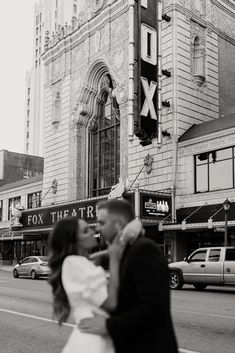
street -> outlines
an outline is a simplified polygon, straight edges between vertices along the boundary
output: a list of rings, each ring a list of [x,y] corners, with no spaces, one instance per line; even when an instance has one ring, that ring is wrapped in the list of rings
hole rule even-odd
[[[13,278],[11,272],[0,271],[0,331],[1,353],[57,353],[61,351],[72,329],[71,320],[64,327],[59,327],[52,319],[51,295],[50,288],[45,279],[32,280],[24,278],[16,279]],[[172,313],[175,325],[179,346],[182,352],[217,353],[234,353],[235,341],[235,288],[217,288],[210,287],[200,293],[192,288],[194,287],[186,286],[180,291],[172,291]]]

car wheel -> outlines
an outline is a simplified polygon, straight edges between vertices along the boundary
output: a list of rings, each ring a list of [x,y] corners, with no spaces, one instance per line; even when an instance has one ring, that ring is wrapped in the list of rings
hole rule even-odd
[[[183,282],[178,271],[170,271],[170,288],[173,289],[181,289],[183,286]]]
[[[35,280],[37,277],[37,275],[35,271],[33,269],[31,272],[31,278]]]
[[[192,285],[196,288],[194,289],[200,290],[204,290],[207,286],[207,284],[199,283],[195,284]]]
[[[13,276],[14,278],[18,278],[19,276],[18,272],[15,268],[13,271]]]

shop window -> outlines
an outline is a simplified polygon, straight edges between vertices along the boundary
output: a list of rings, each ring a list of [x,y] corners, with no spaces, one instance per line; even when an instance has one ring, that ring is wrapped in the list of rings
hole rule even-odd
[[[8,204],[9,205],[8,210],[8,220],[10,220],[12,215],[12,207],[16,205],[16,204],[21,202],[21,198],[19,195],[18,197],[10,198]]]
[[[89,193],[91,197],[94,196],[107,195],[110,191],[112,186],[119,182],[120,172],[120,124],[118,107],[116,100],[112,97],[108,91],[105,91],[101,98],[100,115],[97,121],[96,131],[90,133],[89,139],[90,147],[90,164],[89,173],[90,177],[89,184]]]
[[[0,204],[0,223],[2,221],[3,209],[3,202],[1,199]]]
[[[42,192],[40,191],[41,192],[36,192],[28,195],[28,209],[40,207],[41,205]]]
[[[235,187],[234,182],[235,173],[234,172],[235,169],[234,164],[234,147],[200,154],[195,156],[195,192],[206,192],[227,189]]]

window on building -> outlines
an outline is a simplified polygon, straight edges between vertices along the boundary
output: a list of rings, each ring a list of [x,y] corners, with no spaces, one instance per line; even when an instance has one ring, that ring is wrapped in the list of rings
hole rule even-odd
[[[29,143],[27,143],[26,146],[26,150],[28,153],[29,147]]]
[[[30,88],[28,88],[28,95],[30,95]]]
[[[0,223],[2,221],[3,211],[3,202],[4,201],[0,200]]]
[[[32,177],[37,176],[43,173],[39,172],[41,171],[35,170],[23,169],[23,179],[27,179]]]
[[[10,198],[8,204],[9,208],[8,206],[8,220],[10,220],[12,215],[12,206],[13,208],[16,204],[21,202],[21,198],[19,195],[18,197]]]
[[[76,13],[77,13],[77,5],[75,3],[73,6],[73,12]]]
[[[27,140],[29,137],[29,132],[27,132]]]
[[[36,69],[38,65],[38,61],[36,59],[35,64]]]
[[[120,124],[117,103],[111,95],[106,90],[102,97],[100,109],[100,117],[98,118],[96,130],[90,134],[90,180],[89,182],[90,196],[96,196],[108,194],[112,186],[118,183],[120,174]]]
[[[36,59],[38,56],[38,48],[36,51]]]
[[[195,193],[204,192],[220,190],[227,189],[235,187],[235,174],[234,151],[234,147],[221,150],[214,151],[206,153],[202,153],[195,156]]]
[[[27,116],[28,118],[30,114],[30,110],[27,110]]]
[[[27,103],[28,107],[30,104],[30,98],[28,98]]]
[[[40,207],[41,205],[42,192],[40,191],[41,192],[36,192],[28,195],[28,207],[29,209],[34,208]]]
[[[29,128],[29,123],[30,123],[28,119],[27,121],[27,128]]]
[[[36,46],[38,46],[38,41],[39,41],[37,37],[36,39]]]
[[[40,13],[40,23],[42,20],[42,13]]]
[[[36,35],[38,35],[39,29],[37,26],[36,31]]]
[[[57,11],[55,11],[55,19],[57,19]]]
[[[36,25],[40,24],[39,23],[39,15],[37,15],[36,18]]]

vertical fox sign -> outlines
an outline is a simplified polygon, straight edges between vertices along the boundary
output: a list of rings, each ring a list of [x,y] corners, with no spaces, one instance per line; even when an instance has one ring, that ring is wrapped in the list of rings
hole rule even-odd
[[[158,5],[158,1],[154,0],[139,0],[136,2],[135,27],[136,57],[137,66],[135,71],[136,79],[135,81],[136,85],[136,95],[137,99],[135,117],[135,134],[140,140],[140,145],[145,146],[151,144],[153,139],[157,137],[158,125],[158,117],[157,113],[158,103],[157,98],[158,100],[158,50],[157,39],[158,13],[157,9]]]

